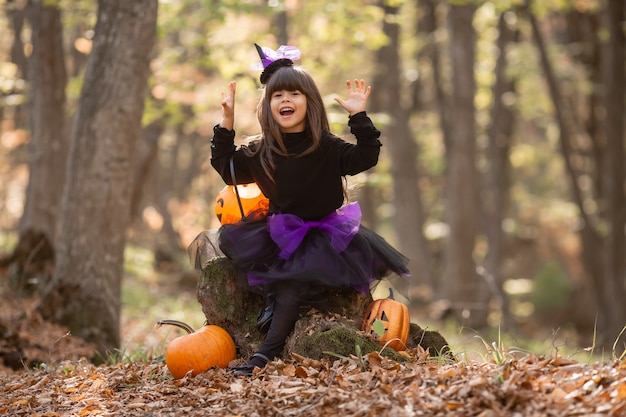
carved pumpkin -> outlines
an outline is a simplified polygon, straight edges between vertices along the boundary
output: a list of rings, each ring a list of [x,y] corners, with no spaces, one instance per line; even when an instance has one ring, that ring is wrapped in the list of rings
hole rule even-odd
[[[174,320],[162,320],[156,323],[158,327],[165,324],[176,326],[186,330],[188,334],[176,338],[168,344],[165,354],[165,362],[170,372],[175,379],[183,378],[190,370],[192,377],[214,367],[226,368],[230,362],[236,358],[236,348],[233,340],[226,330],[218,326],[212,325],[206,325],[196,331],[187,324]]]
[[[386,345],[397,351],[405,350],[410,327],[410,318],[407,306],[393,298],[393,290],[389,288],[390,294],[388,298],[380,299],[373,301],[366,310],[361,326],[361,330],[371,337],[380,345]]]
[[[222,224],[227,224],[239,222],[242,216],[234,186],[228,184],[218,193],[215,204],[215,211],[216,215]],[[237,185],[237,189],[239,192],[240,199],[244,214],[247,216],[254,212],[261,214],[265,214],[269,206],[269,201],[260,189],[256,183]]]

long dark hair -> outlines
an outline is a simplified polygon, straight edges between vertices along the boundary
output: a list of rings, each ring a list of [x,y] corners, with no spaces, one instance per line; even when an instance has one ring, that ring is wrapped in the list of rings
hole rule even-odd
[[[273,118],[271,111],[270,102],[271,97],[274,92],[283,90],[290,91],[299,91],[307,97],[306,130],[312,139],[312,145],[298,155],[288,155],[294,157],[300,157],[314,152],[319,146],[323,132],[330,132],[327,114],[320,92],[313,78],[302,67],[286,66],[280,68],[273,73],[267,82],[257,108],[257,115],[262,130],[254,153],[260,155],[262,165],[267,175],[272,179],[275,165],[272,157],[273,153],[287,157],[288,153],[284,144],[281,130],[279,125]]]

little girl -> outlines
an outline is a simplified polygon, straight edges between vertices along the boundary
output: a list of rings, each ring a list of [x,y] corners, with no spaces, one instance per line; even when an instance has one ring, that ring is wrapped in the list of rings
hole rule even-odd
[[[348,92],[347,99],[335,99],[349,114],[348,124],[357,141],[354,145],[332,135],[320,92],[311,76],[292,61],[300,55],[296,47],[282,47],[276,52],[257,46],[264,68],[259,80],[265,87],[257,109],[261,130],[260,135],[238,149],[234,144],[234,115],[236,82],[229,83],[227,93],[222,95],[222,121],[214,127],[211,163],[227,184],[231,184],[231,158],[237,184],[256,182],[270,201],[267,217],[252,216],[238,223],[223,225],[219,232],[219,247],[239,270],[246,273],[249,286],[263,286],[268,297],[268,308],[259,318],[260,328],[268,331],[263,344],[246,365],[235,368],[235,375],[251,375],[255,367],[262,367],[279,355],[299,316],[300,305],[323,301],[316,297],[325,286],[348,288],[367,293],[373,283],[392,272],[408,276],[407,259],[378,235],[360,224],[361,214],[358,203],[344,204],[344,177],[362,172],[376,165],[381,145],[379,132],[364,111],[371,89],[363,80],[347,81]],[[280,55],[281,48],[289,53]]]

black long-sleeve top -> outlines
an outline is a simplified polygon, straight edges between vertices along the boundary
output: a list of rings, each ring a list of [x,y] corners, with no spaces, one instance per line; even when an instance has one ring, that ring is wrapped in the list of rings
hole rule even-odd
[[[380,151],[380,134],[364,111],[350,117],[348,123],[352,134],[358,139],[356,144],[347,142],[329,132],[324,132],[319,148],[314,152],[301,157],[286,157],[277,154],[273,155],[275,164],[274,181],[270,179],[264,171],[258,155],[250,157],[244,153],[245,146],[254,147],[254,141],[237,149],[234,144],[235,131],[222,128],[218,125],[214,128],[211,150],[211,164],[227,184],[233,184],[230,172],[230,158],[233,157],[237,185],[256,182],[270,201],[270,212],[294,214],[306,220],[319,220],[341,206],[344,200],[342,181],[342,176],[358,174],[376,165]],[[284,143],[290,155],[297,155],[309,147],[312,140],[306,132],[283,134]]]

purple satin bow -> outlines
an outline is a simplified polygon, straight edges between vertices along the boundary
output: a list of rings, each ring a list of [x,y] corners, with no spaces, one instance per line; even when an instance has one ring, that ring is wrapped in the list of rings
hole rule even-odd
[[[252,65],[252,69],[259,70],[266,68],[268,65],[277,60],[283,58],[291,59],[293,61],[298,60],[301,55],[300,49],[294,46],[281,45],[276,51],[266,47],[256,47],[261,49],[258,54],[262,54],[261,58],[261,62],[256,64]]]
[[[313,228],[318,228],[328,236],[332,247],[339,253],[343,251],[358,232],[361,219],[361,215],[360,206],[355,202],[342,207],[319,221],[305,221],[297,216],[289,214],[276,214],[268,218],[268,226],[271,238],[280,248],[279,256],[284,259],[289,259],[301,243],[308,231]]]

